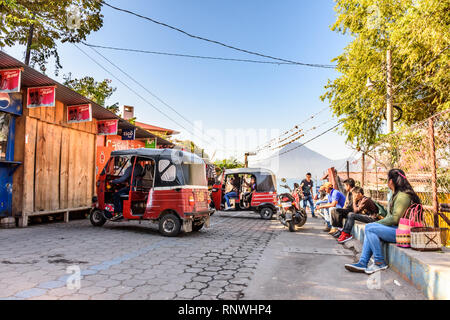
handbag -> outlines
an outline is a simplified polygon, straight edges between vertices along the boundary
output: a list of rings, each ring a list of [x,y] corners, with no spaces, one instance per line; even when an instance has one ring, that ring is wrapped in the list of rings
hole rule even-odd
[[[423,227],[423,209],[422,205],[418,204],[413,204],[406,210],[402,218],[400,219],[398,227],[396,231],[396,246],[401,247],[407,248],[411,247],[411,228],[419,227]]]
[[[411,229],[411,248],[415,250],[422,251],[436,251],[440,250],[442,246],[441,237],[441,228],[425,227],[415,227]]]

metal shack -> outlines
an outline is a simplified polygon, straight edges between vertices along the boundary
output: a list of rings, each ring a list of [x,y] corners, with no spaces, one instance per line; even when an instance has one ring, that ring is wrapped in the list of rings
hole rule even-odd
[[[103,107],[24,64],[3,52],[0,53],[0,223],[4,225],[13,224],[18,220],[18,226],[27,227],[29,217],[42,215],[63,214],[65,221],[69,221],[69,212],[89,209],[95,190],[96,165],[97,149],[98,123],[104,120],[115,120],[117,124],[117,135],[123,130],[135,130],[135,140],[144,140],[159,138],[154,135],[129,123]],[[89,106],[90,117],[74,123],[68,112],[68,106]],[[36,106],[46,104],[42,96],[36,96],[30,88],[54,88],[54,100],[53,105],[37,107],[32,107],[34,102]],[[12,72],[4,70],[21,70],[19,88],[14,93],[12,78],[8,78]]]

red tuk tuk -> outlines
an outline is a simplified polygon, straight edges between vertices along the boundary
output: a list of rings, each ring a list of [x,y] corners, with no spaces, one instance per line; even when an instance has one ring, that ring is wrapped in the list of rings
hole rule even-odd
[[[260,168],[241,168],[237,169],[231,169],[225,170],[219,178],[219,183],[214,185],[211,194],[212,201],[215,209],[220,210],[224,208],[226,188],[230,177],[234,177],[239,179],[239,190],[237,198],[235,199],[234,210],[251,211],[258,212],[263,219],[270,220],[277,209],[278,201],[276,187],[276,179],[274,173],[269,170]],[[251,178],[254,178],[256,183],[256,188],[250,195],[246,189]]]
[[[93,208],[90,215],[90,220],[93,226],[103,226],[106,221],[143,220],[149,220],[159,224],[159,232],[166,236],[176,236],[180,231],[189,232],[200,230],[203,226],[209,227],[210,216],[213,210],[209,209],[208,199],[208,189],[204,161],[199,157],[191,153],[172,149],[132,149],[134,150],[114,151],[102,172],[96,185],[98,194],[93,199]],[[122,176],[128,178],[122,184]]]

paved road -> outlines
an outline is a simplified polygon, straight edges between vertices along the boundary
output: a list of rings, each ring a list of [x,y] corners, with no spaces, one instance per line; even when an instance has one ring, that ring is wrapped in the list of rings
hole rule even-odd
[[[141,226],[135,222],[108,223],[101,228],[93,228],[87,220],[76,220],[67,224],[57,223],[33,226],[23,229],[0,229],[0,298],[5,299],[240,299],[263,298],[267,299],[334,298],[322,293],[331,290],[321,278],[320,274],[327,271],[327,263],[338,263],[327,259],[336,257],[321,255],[320,259],[314,258],[317,254],[279,252],[280,245],[290,241],[300,244],[308,236],[306,232],[292,234],[282,228],[278,222],[261,220],[258,215],[246,213],[215,213],[212,219],[211,228],[173,238],[160,237],[156,225],[142,222]],[[302,287],[293,287],[295,294],[287,294],[291,288],[286,281],[274,281],[274,275],[284,267],[295,266],[299,263],[303,270],[315,270],[294,280]],[[67,282],[73,285],[73,272],[77,267],[81,272],[80,288],[67,288]],[[302,294],[302,288],[313,286],[315,281],[317,291]],[[386,296],[369,292],[364,298],[383,298]],[[339,256],[340,271],[343,261],[351,261],[351,257]],[[347,295],[352,298],[362,297],[358,291]],[[332,239],[327,239],[329,245],[339,247]],[[333,286],[341,281],[336,277]],[[415,297],[423,298],[416,292]],[[352,278],[347,275],[346,281]]]

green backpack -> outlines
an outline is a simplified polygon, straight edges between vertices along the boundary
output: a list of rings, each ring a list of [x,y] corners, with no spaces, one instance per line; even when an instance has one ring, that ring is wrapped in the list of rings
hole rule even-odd
[[[373,200],[373,201],[378,208],[379,211],[378,214],[384,217],[386,217],[387,213],[386,209],[379,203],[377,201]]]

